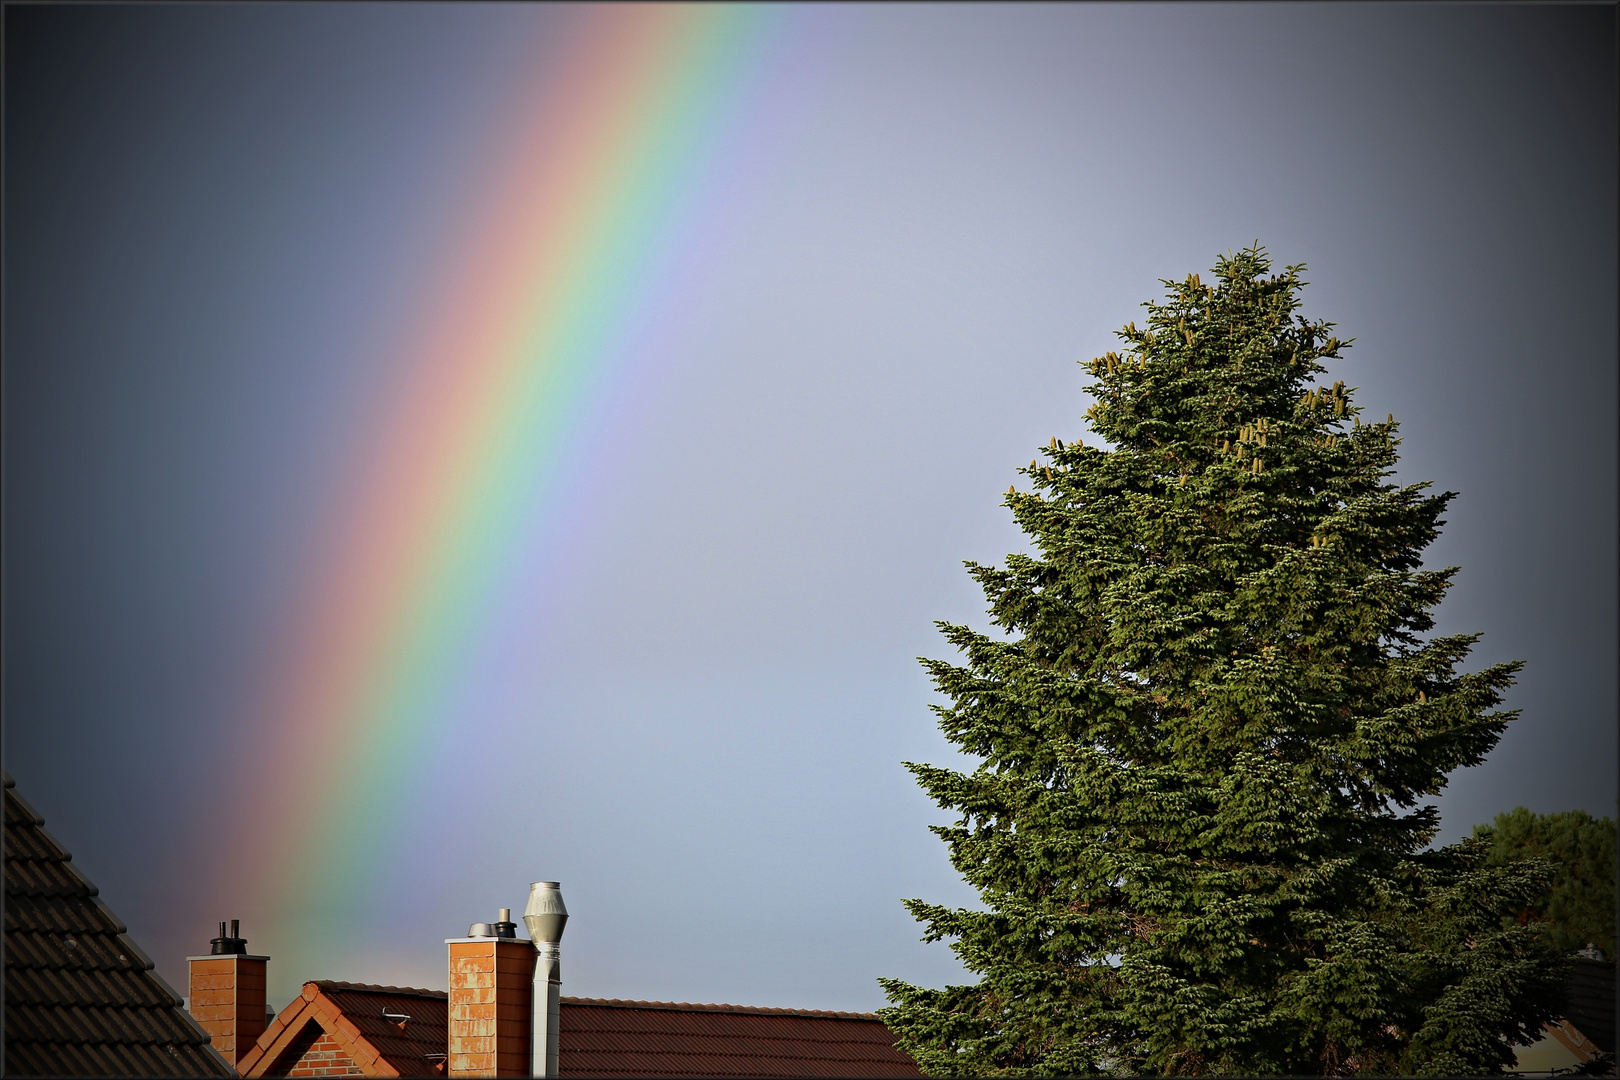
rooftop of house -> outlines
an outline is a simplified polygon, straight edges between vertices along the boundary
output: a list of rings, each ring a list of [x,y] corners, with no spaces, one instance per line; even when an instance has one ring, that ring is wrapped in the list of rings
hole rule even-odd
[[[893,1046],[893,1035],[871,1014],[704,1004],[632,1001],[563,997],[560,1012],[560,1072],[571,1077],[914,1077],[921,1074],[913,1061]],[[238,1064],[243,1076],[285,1076],[310,1057],[340,1053],[369,1075],[442,1076],[448,1033],[448,994],[442,991],[329,981],[311,981]]]
[[[13,778],[4,775],[5,1033],[0,1075],[231,1076],[235,1073],[210,1044],[209,1037],[182,1008],[182,1001],[155,971],[153,961],[128,937],[127,928],[100,898],[98,889],[71,864],[71,855],[45,830],[43,818],[15,791]]]
[[[1577,957],[1572,960],[1572,967],[1566,985],[1568,996],[1564,1011],[1564,1017],[1603,1052],[1615,1052],[1616,966],[1614,961]]]
[[[443,991],[320,980],[305,983],[299,996],[277,1015],[252,1048],[237,1063],[242,1076],[287,1076],[309,1054],[340,1053],[369,1075],[423,1076],[443,1075],[448,1033],[447,994]]]
[[[895,1038],[875,1015],[723,1005],[627,1001],[564,997],[560,1017],[560,1070],[563,1075],[582,1077],[644,1076],[893,1077],[922,1075],[915,1062],[893,1045]]]

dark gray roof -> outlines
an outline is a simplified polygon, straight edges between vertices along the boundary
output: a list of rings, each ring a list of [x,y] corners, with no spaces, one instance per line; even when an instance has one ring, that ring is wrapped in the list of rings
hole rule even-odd
[[[1615,1051],[1616,966],[1613,962],[1576,957],[1566,985],[1568,997],[1564,1014],[1587,1038],[1605,1052]]]
[[[4,775],[4,1051],[0,1072],[7,1076],[235,1076],[235,1072],[211,1046],[207,1035],[182,1008],[182,1001],[158,975],[146,954],[127,936],[127,928],[99,898],[97,889],[70,864],[71,856],[43,829],[43,820],[15,790],[11,776]]]

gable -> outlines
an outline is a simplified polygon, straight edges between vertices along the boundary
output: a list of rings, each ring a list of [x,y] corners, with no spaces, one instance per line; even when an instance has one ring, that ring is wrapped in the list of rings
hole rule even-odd
[[[274,1020],[238,1065],[243,1077],[273,1077],[293,1075],[442,1076],[448,1035],[448,1008],[446,992],[326,981],[312,981]]]
[[[304,1076],[357,1076],[366,1075],[355,1063],[342,1044],[314,1018],[310,1017],[289,1039],[264,1072],[254,1072],[249,1075],[273,1077]]]

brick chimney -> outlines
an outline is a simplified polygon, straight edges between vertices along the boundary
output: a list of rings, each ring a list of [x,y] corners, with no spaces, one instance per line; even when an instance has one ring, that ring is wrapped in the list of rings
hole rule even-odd
[[[517,939],[509,909],[502,909],[496,923],[473,923],[466,938],[445,939],[449,953],[449,1025],[447,1075],[454,1077],[529,1077],[530,1066],[531,991],[536,952],[529,941]]]
[[[245,940],[239,936],[239,920],[232,920],[229,936],[224,922],[219,923],[219,936],[211,940],[211,954],[189,957],[189,1011],[211,1038],[212,1046],[233,1066],[249,1051],[266,1027],[266,969],[269,956],[247,954]]]

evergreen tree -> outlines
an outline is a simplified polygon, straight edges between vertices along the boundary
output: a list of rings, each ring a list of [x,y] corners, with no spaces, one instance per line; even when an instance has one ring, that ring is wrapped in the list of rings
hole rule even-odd
[[[1425,636],[1454,571],[1420,568],[1450,495],[1389,482],[1399,446],[1394,419],[1365,425],[1344,384],[1313,385],[1347,343],[1298,313],[1302,266],[1275,275],[1259,246],[1219,260],[1211,286],[1192,274],[1118,334],[1125,347],[1092,361],[1090,425],[1109,447],[1052,441],[1024,472],[1034,489],[1004,498],[1038,554],[1008,556],[1004,568],[968,563],[1002,637],[939,624],[966,663],[922,661],[949,704],[936,707],[945,736],[982,763],[972,773],[908,763],[924,790],[960,820],[938,828],[957,870],[981,893],[983,911],[907,901],[931,941],[947,939],[978,983],[933,990],[881,979],[892,1004],[880,1013],[906,1050],[932,1075],[1481,1073],[1499,1071],[1548,1015],[1560,972],[1530,926],[1501,923],[1545,882],[1541,863],[1488,867],[1478,841],[1431,851],[1438,814],[1418,801],[1439,791],[1452,770],[1482,761],[1514,714],[1497,709],[1518,664],[1458,673],[1477,635]]]
[[[1487,864],[1502,865],[1528,858],[1547,858],[1553,865],[1553,880],[1520,914],[1527,917],[1533,915],[1545,922],[1544,937],[1559,952],[1573,952],[1594,944],[1612,962],[1615,958],[1616,908],[1616,822],[1611,818],[1594,818],[1583,810],[1538,815],[1521,806],[1496,817],[1492,825],[1475,826],[1474,835],[1489,845]]]

